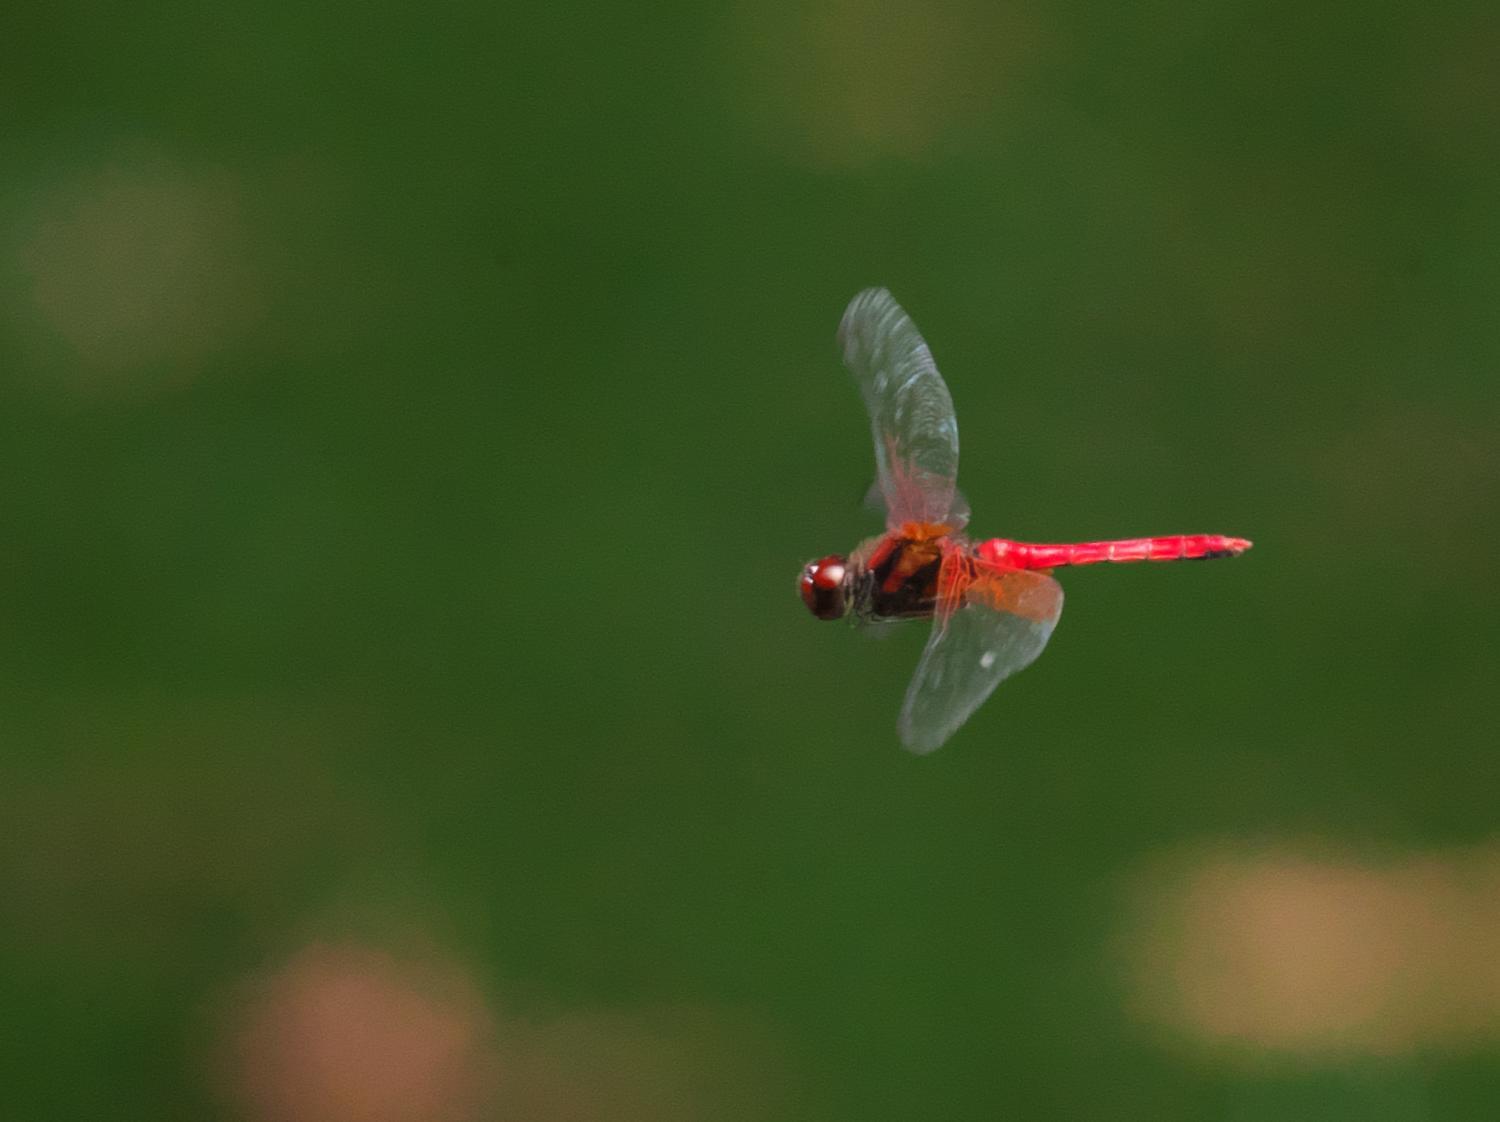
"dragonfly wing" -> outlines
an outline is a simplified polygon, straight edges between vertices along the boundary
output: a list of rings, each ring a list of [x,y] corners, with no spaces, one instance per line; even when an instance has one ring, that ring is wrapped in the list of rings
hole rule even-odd
[[[971,511],[968,501],[961,491],[955,489],[949,515],[946,520],[948,524],[960,527],[967,524]],[[879,479],[871,483],[864,496],[863,503],[865,508],[885,518],[889,515]]]
[[[905,747],[923,755],[940,747],[1004,679],[1034,662],[1049,640],[1063,606],[1063,588],[1050,576],[1034,571],[1002,570],[983,576],[968,588],[955,612],[937,619],[907,693],[897,729]]]
[[[958,456],[958,433],[952,399],[927,346],[909,317],[885,289],[872,288],[855,295],[845,312],[838,334],[844,361],[857,382],[871,418],[880,490],[884,500],[889,528],[912,522],[963,524],[966,512],[957,509],[955,486]]]

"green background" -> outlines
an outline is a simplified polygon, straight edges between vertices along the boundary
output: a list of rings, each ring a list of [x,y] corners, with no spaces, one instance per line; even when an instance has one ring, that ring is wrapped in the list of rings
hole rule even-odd
[[[1454,1036],[1424,1031],[1393,1047],[1210,1040],[1143,1010],[1128,958],[1148,871],[1206,848],[1334,853],[1376,868],[1475,859],[1500,829],[1495,557],[1500,554],[1500,20],[1480,5],[797,3],[618,5],[196,5],[62,5],[10,11],[0,51],[0,909],[0,1117],[19,1119],[262,1117],[223,1072],[238,987],[318,941],[461,965],[493,1024],[598,1017],[666,1041],[661,1102],[606,1090],[597,1109],[487,1104],[476,1117],[903,1119],[1490,1119],[1500,1114],[1499,1014]],[[900,751],[893,721],[925,628],[877,642],[809,618],[793,589],[801,563],[872,534],[867,423],[832,342],[844,303],[867,284],[889,286],[930,340],[958,406],[974,532],[1045,541],[1195,531],[1245,534],[1257,547],[1238,562],[1065,571],[1068,606],[1050,649],[931,758]],[[563,1068],[596,1062],[559,1042]]]

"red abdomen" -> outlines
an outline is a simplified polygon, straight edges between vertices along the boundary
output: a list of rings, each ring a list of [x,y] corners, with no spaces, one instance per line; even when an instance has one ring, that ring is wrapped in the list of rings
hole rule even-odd
[[[980,560],[998,566],[1023,569],[1050,569],[1065,566],[1112,562],[1189,560],[1236,556],[1252,546],[1249,540],[1221,535],[1197,534],[1064,544],[1045,544],[1018,542],[1005,539],[991,539],[975,545],[975,552]]]

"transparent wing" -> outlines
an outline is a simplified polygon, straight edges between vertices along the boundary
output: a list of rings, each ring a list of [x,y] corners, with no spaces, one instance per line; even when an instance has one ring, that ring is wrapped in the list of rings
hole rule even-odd
[[[955,489],[949,515],[946,522],[960,529],[967,524],[971,512],[971,508],[962,492]],[[884,495],[879,480],[871,483],[862,500],[865,507],[883,518],[887,517],[888,513]],[[889,523],[887,528],[895,528]]]
[[[939,615],[905,698],[897,729],[905,747],[924,755],[940,747],[1004,679],[1032,663],[1046,646],[1063,607],[1063,590],[1051,576],[1026,570],[993,570],[984,572],[964,591],[960,605],[946,619]]]
[[[845,364],[854,376],[870,414],[877,466],[877,483],[884,499],[888,527],[894,528],[905,522],[949,523],[961,528],[967,515],[954,500],[958,455],[958,433],[952,400],[926,344],[908,316],[885,289],[874,288],[857,294],[846,309],[838,334]]]

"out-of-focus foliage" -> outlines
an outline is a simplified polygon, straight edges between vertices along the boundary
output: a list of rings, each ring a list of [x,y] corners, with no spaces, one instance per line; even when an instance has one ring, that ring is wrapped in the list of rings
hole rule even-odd
[[[1492,1119],[1500,1108],[1496,763],[1500,516],[1500,20],[1480,5],[769,3],[716,5],[66,4],[10,13],[0,44],[0,958],[4,1118],[397,1122],[470,1119]],[[1222,530],[1257,540],[1241,561],[1064,573],[1069,605],[1050,650],[929,759],[899,751],[893,720],[923,629],[878,644],[810,619],[793,593],[798,565],[869,533],[867,424],[831,341],[844,302],[866,284],[889,285],[926,333],[957,401],[974,531],[1038,539]]]

